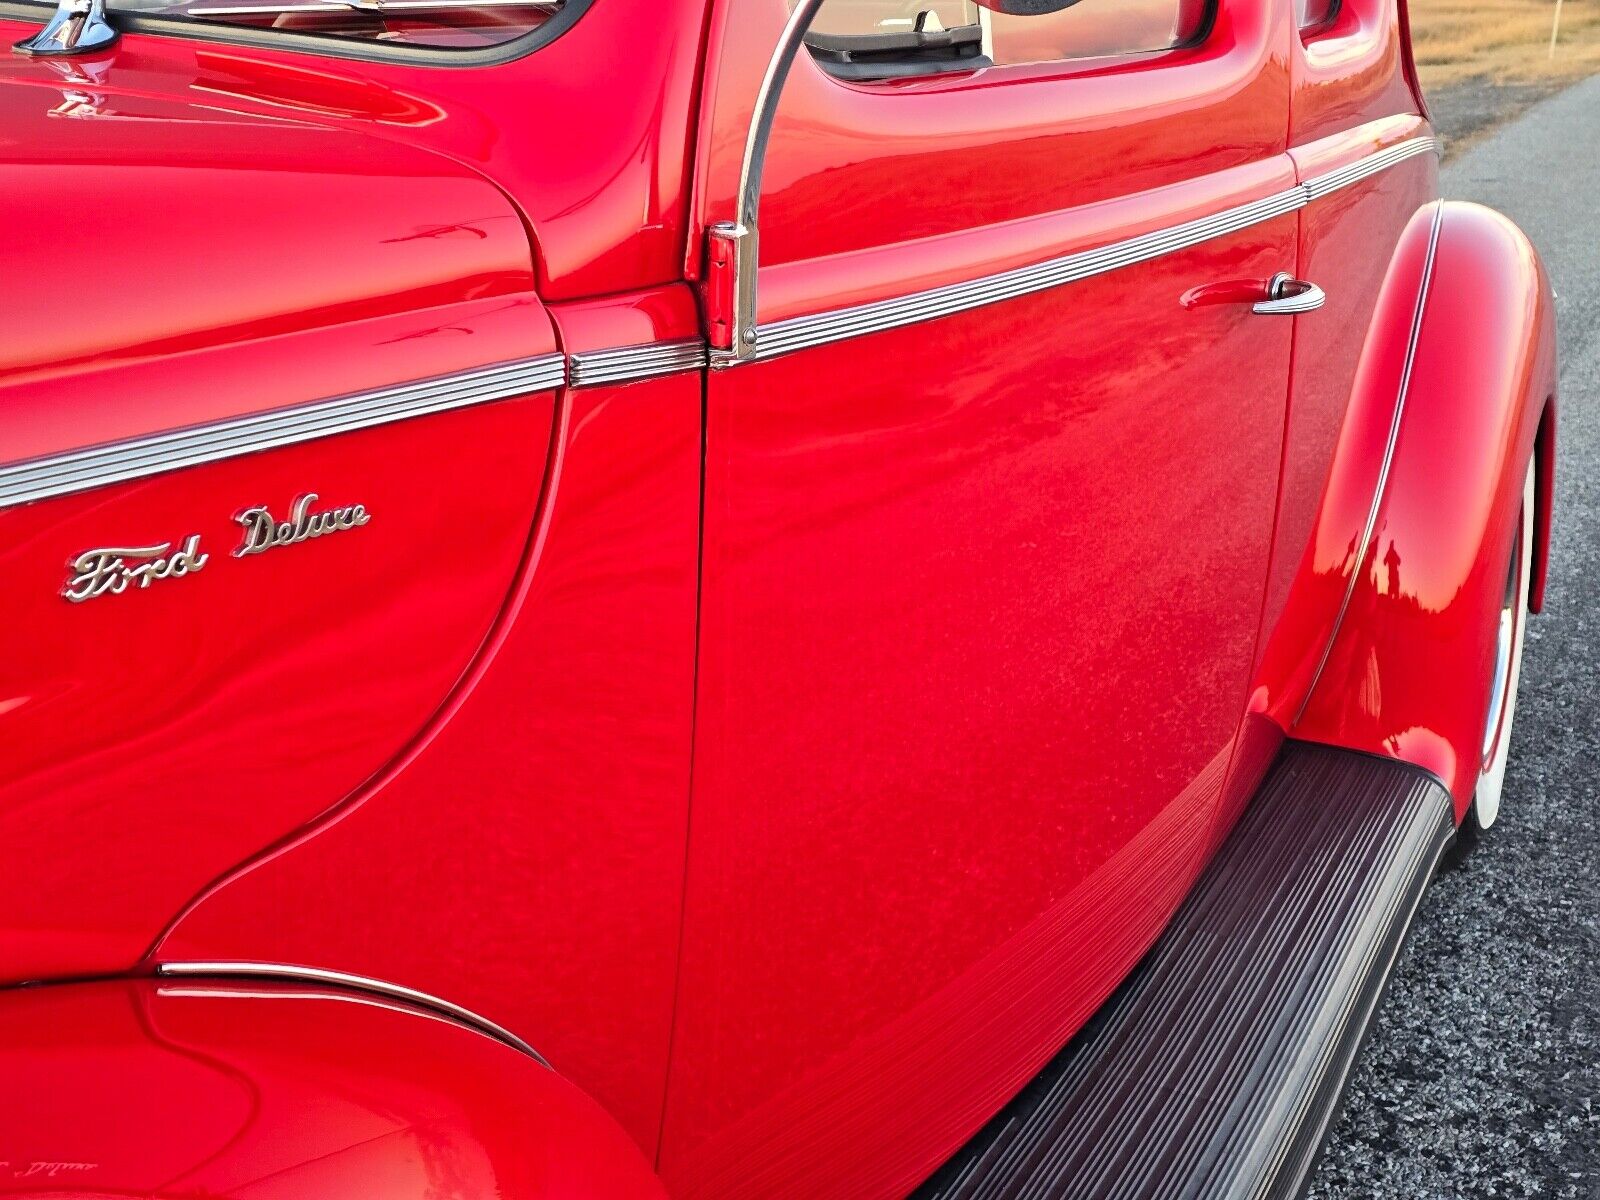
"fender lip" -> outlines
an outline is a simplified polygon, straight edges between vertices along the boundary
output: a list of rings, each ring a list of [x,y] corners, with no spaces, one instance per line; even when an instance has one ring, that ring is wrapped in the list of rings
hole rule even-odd
[[[1377,536],[1356,568],[1361,575],[1318,683],[1291,731],[1298,738],[1373,752],[1428,767],[1449,783],[1460,821],[1470,803],[1480,774],[1498,608],[1503,598],[1506,565],[1530,457],[1547,466],[1557,369],[1552,294],[1540,257],[1524,233],[1503,215],[1476,203],[1446,201],[1424,323],[1405,400],[1404,420],[1381,501]],[[1400,358],[1398,323],[1393,325],[1391,362]],[[1382,444],[1375,430],[1368,445]]]
[[[1298,725],[1306,713],[1331,656],[1362,575],[1362,567],[1372,547],[1384,501],[1402,427],[1436,263],[1445,209],[1444,200],[1435,200],[1433,204],[1434,211],[1390,427],[1369,510],[1353,560],[1355,565],[1350,574],[1341,601],[1326,638],[1319,660],[1290,726]]]
[[[0,1072],[10,1086],[0,1090],[0,1124],[11,1165],[4,1194],[16,1200],[61,1200],[61,1196],[126,1197],[206,1196],[219,1200],[338,1200],[377,1194],[389,1200],[425,1200],[439,1196],[503,1196],[531,1200],[667,1200],[664,1188],[638,1144],[597,1100],[574,1082],[446,1015],[376,994],[326,984],[160,977],[144,974],[0,990]]]
[[[154,971],[158,977],[177,978],[250,979],[340,987],[404,1001],[439,1013],[480,1031],[529,1056],[547,1069],[553,1070],[547,1059],[525,1041],[503,1027],[468,1009],[433,995],[382,980],[321,968],[265,962],[239,961],[178,961],[158,963]]]

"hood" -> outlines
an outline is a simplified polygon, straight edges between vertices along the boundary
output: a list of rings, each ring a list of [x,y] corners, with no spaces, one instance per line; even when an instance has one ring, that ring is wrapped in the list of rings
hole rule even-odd
[[[499,189],[467,167],[387,135],[441,117],[430,105],[374,84],[309,67],[246,61],[196,42],[174,54],[173,39],[128,38],[108,55],[79,60],[0,56],[0,255],[7,284],[7,335],[0,343],[0,420],[8,461],[71,448],[72,430],[31,420],[21,408],[50,409],[64,389],[81,396],[83,375],[127,365],[473,300],[533,292],[532,253],[519,215]],[[94,413],[98,441],[146,431],[118,426],[129,413]],[[0,37],[11,43],[31,31],[27,24],[0,21]],[[141,53],[140,44],[160,41],[162,54]]]

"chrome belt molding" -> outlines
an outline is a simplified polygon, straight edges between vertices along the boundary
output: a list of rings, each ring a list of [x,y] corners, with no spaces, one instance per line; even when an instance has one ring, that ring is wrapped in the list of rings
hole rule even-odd
[[[834,341],[932,319],[1110,271],[1271,219],[1414,155],[1438,150],[1436,138],[1423,136],[1403,141],[1282,192],[1202,219],[1032,266],[869,304],[794,318],[764,326],[759,323],[760,213],[766,159],[777,110],[787,77],[824,0],[796,0],[763,74],[745,139],[733,219],[714,224],[706,230],[711,271],[726,277],[731,312],[717,315],[717,324],[726,319],[730,345],[710,351],[711,366],[724,368]]]
[[[758,325],[755,337],[736,358],[713,353],[712,365],[723,367],[939,318],[1072,283],[1183,250],[1281,216],[1418,155],[1438,152],[1439,142],[1426,135],[1404,141],[1282,191],[1196,219],[1089,250],[1071,253],[1035,264],[889,299]]]
[[[708,360],[707,344],[699,338],[604,349],[572,354],[570,362],[570,383],[574,388],[626,382],[705,368]]]
[[[1418,155],[1440,152],[1439,140],[1430,136],[1421,136],[1395,144],[1332,171],[1309,178],[1301,185],[1310,201],[1314,201],[1342,188],[1353,184]]]
[[[553,354],[438,378],[265,412],[36,459],[0,468],[0,506],[17,505],[320,438],[559,387],[567,380],[565,356]]]
[[[1181,250],[1299,209],[1307,202],[1299,186],[1211,215],[1090,250],[1077,252],[1013,270],[880,301],[760,326],[753,356],[760,359],[804,348],[938,318],[1072,283]]]
[[[1096,248],[965,281],[882,300],[783,320],[759,327],[756,339],[737,360],[711,353],[703,339],[684,339],[537,357],[78,450],[0,467],[0,508],[12,506],[379,425],[556,388],[612,385],[774,356],[930,320],[1057,287],[1163,256],[1283,215],[1417,155],[1439,152],[1438,139],[1425,136],[1403,141],[1283,191],[1200,218]]]

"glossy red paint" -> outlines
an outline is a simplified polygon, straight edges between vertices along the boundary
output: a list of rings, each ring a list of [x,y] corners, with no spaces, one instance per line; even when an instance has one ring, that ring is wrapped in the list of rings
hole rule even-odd
[[[1286,155],[1269,155],[1259,160],[1193,178],[1173,170],[1170,182],[1158,189],[990,225],[976,225],[945,235],[911,238],[853,252],[765,266],[760,275],[761,319],[765,322],[806,315],[975,278],[1162,229],[1288,189],[1297,181],[1293,161]],[[1236,305],[1265,291],[1266,277],[1253,277],[1236,298]],[[1198,287],[1239,284],[1237,277],[1207,277]],[[1190,288],[1172,299],[1174,304],[1183,307]],[[954,156],[945,169],[959,171],[959,156]],[[1215,270],[1227,270],[1226,254]]]
[[[1245,302],[1183,310],[1182,296],[1213,281],[1268,278],[1295,265],[1296,219],[1289,215],[1151,263],[978,311],[712,375],[708,389],[705,559],[693,817],[683,960],[662,1173],[681,1196],[900,1195],[975,1130],[1088,1017],[1147,947],[1200,868],[1227,789],[1265,585],[1292,324],[1256,319]],[[778,114],[762,217],[764,321],[901,295],[1157,229],[1292,188],[1297,177],[1285,150],[1287,25],[1274,9],[1224,4],[1218,44],[1108,71],[984,73],[874,91],[840,85],[802,57]],[[710,134],[707,222],[737,167],[737,146]],[[779,2],[730,5],[721,38],[752,21],[770,38],[786,7]],[[714,121],[749,106],[724,78],[711,98]]]
[[[494,180],[512,201],[539,246],[540,287],[545,299],[575,298],[622,291],[678,278],[684,252],[688,159],[706,0],[605,0],[592,6],[571,29],[542,50],[504,63],[451,69],[423,61],[362,62],[339,58],[337,41],[321,53],[276,48],[271,31],[257,32],[247,46],[225,28],[190,28],[191,38],[127,34],[111,54],[77,62],[74,69],[91,74],[92,87],[63,71],[64,60],[0,59],[0,76],[105,99],[112,116],[137,118],[148,103],[180,102],[209,122],[215,141],[233,117],[284,119],[365,132],[432,152]],[[10,21],[0,24],[0,38],[7,46],[38,28]],[[168,128],[170,146],[183,147],[203,130]],[[629,86],[619,87],[604,63],[627,62]],[[77,103],[59,94],[41,97],[40,111]],[[64,130],[56,123],[49,138],[32,137],[28,145],[46,149]],[[130,121],[115,120],[120,135]]]
[[[767,266],[803,261],[824,268],[826,256],[870,252],[1104,202],[1114,204],[1175,182],[1206,179],[1236,167],[1249,167],[1283,148],[1290,27],[1286,6],[1247,0],[1220,0],[1211,35],[1200,46],[1103,64],[1091,61],[904,80],[885,86],[846,86],[801,55],[784,91],[769,151],[762,219],[762,262]],[[696,231],[731,216],[743,141],[766,57],[747,48],[775,45],[788,8],[783,0],[715,4],[706,105],[697,157]],[[692,279],[700,268],[698,245],[692,240],[688,271]]]
[[[1417,247],[1394,261],[1405,224],[1438,193],[1437,161],[1425,154],[1313,202],[1301,211],[1299,274],[1323,287],[1329,300],[1320,312],[1298,323],[1269,586],[1262,621],[1261,665],[1251,707],[1266,718],[1262,750],[1275,746],[1268,726],[1287,726],[1303,702],[1339,608],[1353,563],[1340,561],[1336,549],[1360,537],[1376,482],[1399,381],[1389,374],[1352,390],[1358,370],[1376,371],[1374,341],[1390,348],[1385,368],[1399,370],[1392,356],[1410,329],[1407,306],[1422,281]],[[1290,60],[1290,155],[1301,179],[1316,178],[1382,150],[1431,133],[1402,70],[1405,41],[1397,0],[1346,0],[1334,8],[1334,20],[1294,37]]]
[[[1421,285],[1431,207],[1417,218],[1436,191],[1436,163],[1432,156],[1419,156],[1312,203],[1301,211],[1299,273],[1328,292],[1326,306],[1298,324],[1274,542],[1273,566],[1263,616],[1262,664],[1258,671],[1258,706],[1282,726],[1290,723],[1303,701],[1339,609],[1351,569],[1343,549],[1360,538],[1369,511],[1396,400],[1415,298]],[[1366,155],[1430,131],[1419,119],[1400,114],[1298,146],[1290,150],[1301,177],[1310,178],[1344,167]],[[1371,253],[1373,228],[1399,230],[1412,225],[1392,259]],[[1357,377],[1371,380],[1352,388]]]
[[[290,1200],[343,1195],[423,1200],[443,1195],[552,1200],[664,1200],[665,1194],[637,1150],[604,1111],[558,1075],[501,1042],[423,1010],[356,991],[251,982],[147,979],[35,988],[0,996],[0,1128],[6,1132],[0,1194],[9,1197],[216,1197],[231,1200]]]
[[[685,285],[662,288],[652,288],[585,301],[554,305],[551,311],[565,350],[574,355],[611,348],[679,342],[698,339],[702,328],[694,291]],[[634,401],[642,395],[637,389],[618,393]]]
[[[1355,565],[1353,561],[1381,478],[1393,416],[1400,398],[1412,321],[1427,272],[1428,249],[1436,208],[1431,202],[1410,218],[1383,276],[1349,393],[1339,420],[1335,442],[1325,468],[1316,459],[1322,447],[1290,423],[1290,446],[1298,460],[1285,474],[1283,532],[1276,541],[1275,594],[1269,593],[1263,655],[1253,707],[1286,728],[1292,723],[1312,685]],[[1299,513],[1308,502],[1310,488],[1316,488],[1316,508],[1308,523]],[[1311,482],[1293,488],[1307,474]]]
[[[1176,256],[1137,278],[1086,283],[1077,295],[1015,301],[995,351],[962,318],[873,338],[874,372],[849,370],[853,347],[834,347],[711,379],[705,592],[689,903],[663,1171],[681,1195],[899,1194],[956,1147],[1087,1017],[1148,945],[1192,879],[1221,795],[1260,607],[1287,346],[1252,341],[1288,333],[1221,309],[1158,341],[1139,312],[1151,292],[1175,299],[1204,270],[1269,270],[1293,228],[1286,222],[1207,255]],[[1077,311],[1104,313],[1095,344],[1119,353],[1126,371],[1103,371],[1089,348],[1062,357],[1024,331],[1070,323]],[[1203,405],[1210,352],[1231,354],[1250,343],[1261,372]],[[1161,510],[1130,500],[1131,472],[1158,471],[1169,484]],[[1139,349],[1177,370],[1173,392],[1151,389]],[[1223,413],[1251,412],[1252,437],[1227,437]],[[1074,401],[1074,385],[1092,379],[1096,403]],[[1184,428],[1184,453],[1154,430]],[[930,363],[929,335],[952,351]],[[1043,395],[1027,379],[1060,379]]]
[[[338,803],[411,741],[470,662],[495,618],[523,551],[540,484],[537,464],[549,437],[550,401],[529,399],[428,418],[3,512],[0,525],[7,617],[28,634],[8,650],[4,776],[0,791],[0,836],[18,852],[1,881],[0,969],[10,981],[115,971],[133,966],[179,907],[220,873]],[[180,541],[194,533],[210,558],[200,573],[72,606],[60,597],[70,555],[95,547]],[[330,504],[363,503],[373,516],[366,526],[247,559],[230,557],[242,536],[234,512],[264,502],[280,515],[309,487]],[[442,455],[480,482],[448,506],[414,487]]]
[[[1437,192],[1437,160],[1425,154],[1313,202],[1301,211],[1299,274],[1321,286],[1329,297],[1324,309],[1298,323],[1270,583],[1263,618],[1263,657],[1254,704],[1280,724],[1289,724],[1302,702],[1337,612],[1352,565],[1333,565],[1332,549],[1360,536],[1381,462],[1369,439],[1385,439],[1398,385],[1385,382],[1352,392],[1362,353],[1376,340],[1403,336],[1409,329],[1408,301],[1420,284],[1420,264],[1409,251],[1397,276],[1390,261],[1397,234]],[[1347,0],[1336,7],[1333,23],[1299,34],[1292,49],[1290,155],[1301,179],[1326,175],[1378,151],[1430,133],[1400,70],[1402,40],[1396,0]],[[1379,310],[1379,295],[1391,295],[1390,307]]]
[[[1433,771],[1451,787],[1459,816],[1470,803],[1481,767],[1495,628],[1526,470],[1555,394],[1554,301],[1534,248],[1508,220],[1477,205],[1444,204],[1437,247],[1406,406],[1373,543],[1323,675],[1295,729],[1296,735],[1401,758]]]
[[[16,306],[0,356],[0,408],[7,462],[525,357],[556,348],[538,297],[529,246],[515,207],[488,181],[443,157],[409,148],[354,122],[332,128],[296,114],[230,108],[200,86],[173,88],[169,64],[129,48],[102,62],[0,57],[0,183],[7,207],[2,249],[16,277],[28,280],[28,303]],[[86,274],[63,265],[59,241],[48,236],[68,195],[91,211],[117,214],[119,236]],[[73,98],[91,89],[100,97],[87,110]],[[26,27],[10,23],[0,38],[19,36]],[[177,42],[191,56],[204,49]]]
[[[1352,394],[1364,351],[1374,339],[1390,338],[1409,326],[1406,295],[1414,296],[1421,277],[1404,271],[1390,285],[1394,308],[1378,311],[1392,260],[1374,249],[1390,241],[1438,191],[1436,158],[1419,156],[1310,204],[1301,214],[1300,275],[1321,285],[1330,298],[1322,310],[1298,326],[1274,546],[1273,572],[1263,617],[1264,653],[1279,656],[1262,664],[1255,701],[1285,726],[1299,710],[1338,613],[1353,562],[1334,563],[1333,549],[1361,535],[1381,461],[1368,439],[1385,436],[1398,388],[1385,383]],[[1364,157],[1432,132],[1409,82],[1399,0],[1340,0],[1331,22],[1300,33],[1291,56],[1290,154],[1302,179],[1338,170]]]
[[[497,630],[472,673],[410,751],[341,808],[284,847],[248,864],[200,900],[156,949],[159,959],[253,958],[350,971],[448,997],[525,1036],[563,1073],[600,1101],[651,1154],[659,1131],[675,979],[688,802],[699,504],[701,380],[692,374],[569,393],[560,410],[558,447],[542,524]],[[557,322],[572,347],[682,338],[694,311],[683,288],[558,309]]]
[[[89,1130],[115,1166],[95,1190],[322,1198],[392,1179],[394,1194],[659,1196],[639,1150],[680,1198],[901,1196],[984,1122],[1093,1012],[1150,944],[1250,795],[1286,732],[1420,762],[1469,795],[1471,728],[1485,719],[1489,604],[1529,454],[1554,461],[1549,289],[1525,240],[1484,211],[1449,206],[1372,558],[1353,561],[1384,465],[1436,211],[1434,159],[1426,154],[1204,243],[1045,291],[751,365],[522,397],[0,511],[16,688],[0,701],[0,830],[16,866],[0,884],[0,978],[139,972],[184,959],[277,961],[377,977],[464,1004],[536,1045],[561,1079],[478,1034],[382,1001],[263,985],[112,983],[0,994],[0,1066],[9,1078],[104,1079],[10,1113],[42,1148]],[[0,60],[0,249],[28,289],[0,362],[4,462],[547,353],[575,354],[703,337],[702,231],[731,215],[742,143],[785,0],[601,0],[554,43],[519,59],[467,68],[315,55],[293,45],[129,34],[112,53],[80,62]],[[801,55],[775,124],[762,215],[761,320],[825,313],[1109,245],[1271,196],[1426,134],[1395,0],[1346,0],[1333,24],[1302,35],[1286,3],[1222,0],[1201,44],[1150,56],[845,85]],[[90,546],[198,532],[217,560],[197,577],[72,608],[56,597],[67,557]],[[240,507],[288,504],[302,489],[373,511],[371,526],[258,559],[230,560]],[[88,288],[50,229],[66,193],[117,227]],[[1323,285],[1327,307],[1291,320],[1249,310],[1279,270]],[[1549,538],[1549,473],[1540,478],[1540,545]]]
[[[0,511],[0,571],[12,640],[6,652],[0,838],[18,852],[0,883],[0,979],[21,980],[124,970],[136,963],[176,910],[220,873],[338,802],[411,740],[478,650],[523,555],[542,484],[554,410],[547,394],[438,415]],[[528,245],[515,211],[491,185],[450,162],[381,139],[166,100],[105,96],[99,118],[51,119],[68,86],[50,64],[7,59],[0,91],[0,193],[6,197],[4,261],[28,285],[0,354],[0,443],[6,463],[554,351],[554,330],[535,295]],[[198,574],[73,605],[60,598],[74,557],[93,548],[181,544],[194,534],[208,561]],[[239,511],[264,504],[280,519],[309,491],[322,507],[363,503],[371,523],[306,545],[239,560]],[[91,211],[116,214],[119,244],[86,275],[61,267],[61,243],[48,237],[67,194]],[[443,465],[443,503],[415,484]]]
[[[1376,119],[1422,112],[1406,75],[1399,0],[1338,0],[1332,22],[1298,34],[1291,57],[1292,144],[1300,145],[1356,129]]]

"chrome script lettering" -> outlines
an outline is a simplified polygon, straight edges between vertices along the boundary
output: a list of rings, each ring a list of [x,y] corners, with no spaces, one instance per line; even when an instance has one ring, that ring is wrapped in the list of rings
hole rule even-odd
[[[73,572],[61,594],[71,603],[81,603],[105,594],[119,594],[135,583],[142,589],[157,580],[180,577],[201,570],[209,560],[209,555],[199,550],[200,534],[189,537],[178,550],[172,551],[170,541],[146,547],[110,547],[91,550],[78,555],[69,565]]]
[[[310,507],[318,498],[316,493],[306,493],[293,501],[288,519],[280,523],[273,518],[267,506],[258,506],[239,513],[235,519],[244,529],[243,543],[233,551],[233,557],[243,557],[279,547],[299,543],[331,533],[356,528],[370,522],[370,516],[363,505],[355,504],[318,513],[309,512]]]

